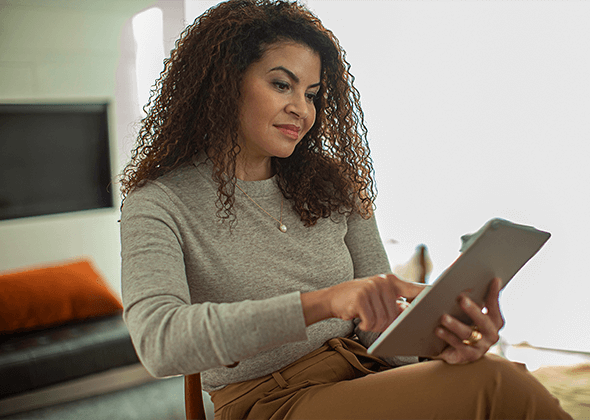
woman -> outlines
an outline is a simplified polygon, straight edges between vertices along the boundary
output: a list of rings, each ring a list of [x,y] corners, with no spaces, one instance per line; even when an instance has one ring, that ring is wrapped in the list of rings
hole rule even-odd
[[[405,282],[388,273],[390,269],[372,213],[374,198],[372,170],[359,98],[337,39],[309,12],[299,5],[281,1],[231,0],[207,11],[182,33],[153,94],[131,161],[123,175],[122,243],[124,315],[140,359],[154,376],[202,373],[203,388],[211,393],[217,418],[444,418],[568,417],[546,390],[519,366],[484,354],[497,339],[503,320],[498,306],[499,282],[491,283],[486,312],[465,297],[461,305],[482,334],[453,318],[444,318],[437,332],[449,345],[436,361],[418,363],[418,358],[392,358],[385,361],[367,355],[365,350],[405,307],[396,300],[401,296],[412,299],[423,289],[420,285]]]

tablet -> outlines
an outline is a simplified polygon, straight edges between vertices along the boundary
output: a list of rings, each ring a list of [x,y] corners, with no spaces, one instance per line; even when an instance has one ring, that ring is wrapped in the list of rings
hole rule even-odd
[[[379,356],[408,355],[430,357],[438,355],[448,344],[434,334],[435,328],[439,326],[442,315],[447,313],[471,326],[472,321],[461,309],[457,301],[458,296],[463,292],[482,307],[491,281],[496,277],[502,279],[502,289],[524,265],[534,256],[550,237],[550,233],[542,231],[530,226],[521,225],[502,219],[491,219],[475,234],[462,236],[463,244],[461,253],[454,263],[441,274],[432,285],[417,296],[405,311],[401,313],[370,347],[367,352]]]

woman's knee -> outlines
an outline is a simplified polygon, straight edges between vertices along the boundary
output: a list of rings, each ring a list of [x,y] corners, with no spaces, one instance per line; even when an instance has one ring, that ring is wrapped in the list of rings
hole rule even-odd
[[[540,383],[528,372],[524,364],[510,361],[501,357],[494,355],[486,355],[479,360],[466,366],[472,369],[471,375],[475,376],[480,384],[493,398],[502,400],[508,398],[518,396],[522,399],[523,394],[538,392]]]

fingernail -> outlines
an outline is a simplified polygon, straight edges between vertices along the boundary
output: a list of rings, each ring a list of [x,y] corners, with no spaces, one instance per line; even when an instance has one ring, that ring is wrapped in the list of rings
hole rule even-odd
[[[471,302],[469,298],[465,297],[464,297],[462,302],[465,307],[469,307],[471,306]]]

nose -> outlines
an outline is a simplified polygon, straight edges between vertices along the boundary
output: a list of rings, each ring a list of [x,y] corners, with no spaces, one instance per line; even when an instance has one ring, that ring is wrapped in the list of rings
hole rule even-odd
[[[310,105],[306,98],[305,94],[298,94],[292,96],[286,108],[286,112],[296,116],[300,119],[306,119],[309,114],[309,107]]]

